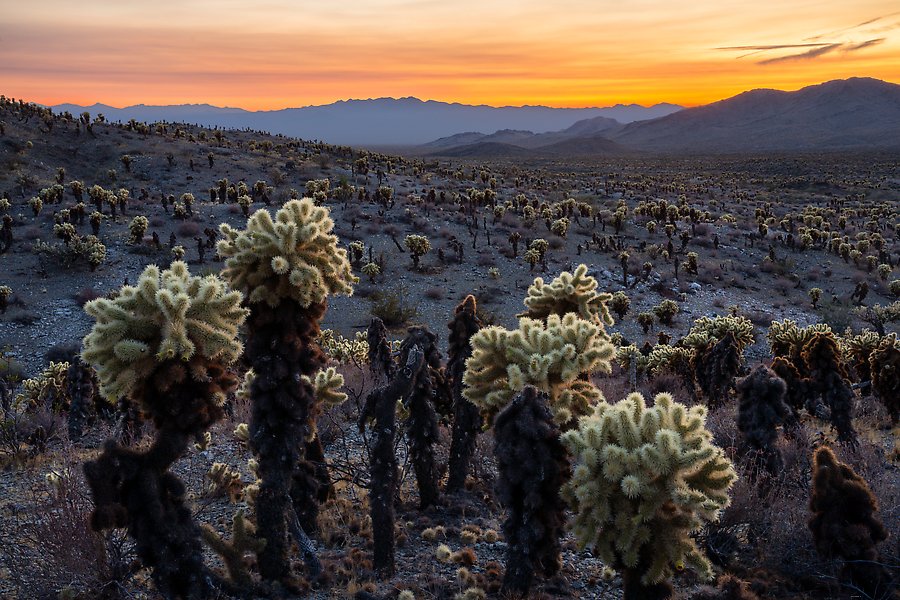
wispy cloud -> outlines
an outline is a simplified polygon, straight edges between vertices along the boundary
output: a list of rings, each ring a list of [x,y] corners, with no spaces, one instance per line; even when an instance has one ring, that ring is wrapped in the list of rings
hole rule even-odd
[[[883,37],[881,38],[872,39],[858,44],[845,44],[842,50],[844,52],[851,52],[855,51],[860,50],[881,44],[887,40]]]
[[[730,51],[749,51],[736,57],[738,59],[773,50],[777,50],[812,47],[816,48],[830,45],[826,43],[807,43],[805,44],[784,44],[776,45],[744,46],[737,46],[721,47],[715,48],[715,50]]]
[[[765,65],[791,61],[808,60],[830,53],[842,47],[842,43],[832,43],[801,53],[766,59],[758,62],[759,65]]]
[[[803,41],[815,41],[827,37],[831,37],[865,27],[895,16],[900,15],[900,12],[896,12],[867,20],[852,26],[817,35],[806,39]],[[896,27],[895,23],[891,28]]]

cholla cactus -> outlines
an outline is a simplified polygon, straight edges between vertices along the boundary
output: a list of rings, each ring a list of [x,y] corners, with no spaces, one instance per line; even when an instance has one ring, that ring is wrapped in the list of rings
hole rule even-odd
[[[8,307],[8,303],[9,299],[12,294],[12,290],[9,286],[3,285],[0,288],[0,314],[5,313]]]
[[[418,235],[407,235],[405,239],[405,245],[410,252],[414,268],[418,270],[421,257],[428,252],[431,248],[430,242],[426,236]]]
[[[582,319],[593,322],[605,336],[604,325],[614,324],[606,304],[613,296],[607,293],[601,293],[597,291],[598,284],[595,278],[587,275],[587,265],[581,264],[571,273],[564,271],[547,285],[541,277],[536,278],[529,288],[524,303],[527,310],[517,316],[543,320],[552,314],[562,316],[568,313],[575,313]]]
[[[232,503],[237,502],[240,498],[243,488],[243,484],[240,473],[225,463],[219,462],[215,462],[204,476],[210,481],[204,491],[207,496],[212,497],[227,496]]]
[[[717,316],[712,318],[704,317],[697,319],[686,337],[684,338],[683,343],[686,347],[697,348],[704,347],[711,342],[719,342],[729,331],[733,334],[738,351],[741,354],[754,341],[753,326],[750,320],[744,317],[730,316]]]
[[[352,265],[356,265],[362,260],[365,250],[365,246],[363,242],[359,241],[354,241],[349,244],[350,257]]]
[[[822,292],[821,288],[815,287],[809,290],[808,294],[814,309],[817,308],[818,303],[821,298]]]
[[[870,357],[873,351],[880,345],[882,338],[878,333],[866,329],[856,335],[844,335],[839,340],[842,355],[847,365],[853,368],[857,379],[861,381],[867,381],[871,379],[870,362]]]
[[[854,445],[858,442],[851,418],[854,396],[836,339],[829,333],[818,332],[814,334],[810,340],[805,344],[801,355],[805,365],[811,390],[818,396],[822,397],[831,410],[831,422],[838,434],[840,442]]]
[[[321,332],[318,342],[323,351],[327,354],[334,360],[342,364],[346,364],[350,363],[359,365],[367,362],[369,345],[364,332],[356,332],[355,337],[351,339],[346,338],[330,329],[326,329]]]
[[[138,244],[142,242],[144,236],[149,226],[149,220],[144,216],[139,215],[133,218],[129,225],[130,235],[131,235],[130,242],[134,244]]]
[[[68,395],[68,362],[55,362],[51,361],[49,366],[42,371],[37,377],[27,379],[22,382],[22,392],[15,397],[15,405],[19,408],[25,410],[32,410],[39,407],[46,407],[55,412],[69,408],[70,399]]]
[[[459,491],[464,487],[481,422],[478,408],[462,395],[464,374],[467,360],[472,354],[471,338],[484,326],[477,315],[477,306],[475,297],[469,294],[455,309],[453,318],[448,325],[450,331],[448,339],[448,357],[446,373],[453,398],[453,418],[452,437],[449,455],[447,492]]]
[[[620,322],[627,313],[630,307],[630,300],[626,294],[620,290],[611,295],[609,302],[610,309],[618,316]]]
[[[85,473],[96,505],[90,521],[95,530],[127,526],[135,540],[141,561],[154,569],[154,578],[163,596],[190,598],[207,596],[210,583],[205,576],[198,529],[185,502],[185,485],[167,469],[187,450],[190,439],[199,437],[222,414],[221,403],[238,382],[225,368],[241,354],[236,332],[248,314],[241,306],[241,294],[229,290],[217,276],[192,277],[184,263],[177,262],[161,273],[156,266],[146,267],[135,286],[125,286],[111,298],[98,299],[85,304],[85,311],[97,320],[84,342],[83,358],[97,368],[102,393],[111,403],[124,396],[138,403],[151,416],[159,431],[156,441],[144,454],[108,442],[100,457],[85,464]]]
[[[373,262],[369,262],[362,267],[361,272],[369,278],[369,281],[374,283],[375,279],[381,274],[381,268],[377,263]]]
[[[566,237],[568,231],[569,225],[569,218],[562,217],[551,224],[550,229],[552,233],[560,237]]]
[[[824,323],[814,324],[804,327],[799,327],[796,322],[789,319],[781,321],[773,321],[768,329],[767,336],[772,354],[776,357],[786,357],[805,376],[805,371],[803,362],[800,355],[804,347],[816,333],[833,334],[830,326]]]
[[[238,510],[233,518],[231,540],[227,543],[210,525],[203,524],[201,531],[204,541],[222,558],[232,582],[241,589],[248,589],[252,584],[252,580],[245,561],[245,554],[260,552],[265,544],[265,540],[256,537],[254,528],[247,520],[244,515],[244,510]]]
[[[887,407],[894,425],[900,421],[900,342],[898,342],[896,334],[892,334],[882,339],[878,346],[871,354],[869,358],[869,368],[871,375],[872,391]]]
[[[471,338],[473,353],[466,363],[463,396],[475,404],[488,419],[507,404],[526,385],[532,385],[549,394],[549,405],[557,423],[564,424],[590,411],[591,405],[602,398],[602,394],[589,380],[580,376],[599,371],[610,372],[614,348],[603,331],[598,325],[570,313],[562,317],[553,313],[547,316],[546,322],[528,318],[520,318],[518,330],[510,331],[497,327],[484,328]]]
[[[250,387],[254,413],[250,425],[250,444],[258,458],[260,482],[256,507],[258,529],[267,542],[258,557],[262,576],[268,580],[282,580],[289,572],[286,519],[291,501],[304,531],[315,531],[319,504],[333,492],[321,442],[315,434],[315,423],[323,401],[315,396],[315,375],[324,365],[326,358],[316,343],[320,333],[319,323],[326,311],[328,294],[352,292],[353,278],[345,249],[340,249],[327,208],[317,207],[310,198],[288,201],[276,214],[274,220],[265,209],[251,214],[245,230],[239,232],[224,224],[219,227],[225,239],[218,242],[218,253],[227,259],[223,275],[237,289],[246,292],[250,310],[246,356],[256,375]]]
[[[692,361],[695,381],[703,392],[710,408],[716,408],[725,404],[728,399],[728,391],[733,385],[734,378],[739,374],[742,362],[742,356],[739,349],[740,347],[734,332],[729,331],[719,340],[711,339],[703,346],[697,347],[693,354]]]
[[[671,300],[662,300],[660,304],[653,308],[653,312],[662,324],[669,326],[671,326],[674,318],[680,310],[678,304]]]
[[[32,210],[34,218],[38,216],[42,210],[43,206],[43,202],[41,198],[37,197],[33,197],[27,202]]]
[[[738,412],[738,428],[744,438],[744,442],[750,452],[752,464],[764,467],[769,474],[775,475],[781,470],[783,463],[780,451],[777,446],[778,433],[777,428],[791,417],[790,409],[784,402],[788,385],[780,377],[765,365],[759,365],[747,376],[737,381],[736,388],[740,396]]]
[[[508,513],[503,525],[507,548],[506,571],[503,583],[503,591],[526,596],[535,573],[549,576],[555,575],[561,566],[560,541],[565,521],[565,507],[558,492],[570,473],[568,456],[559,439],[560,433],[546,405],[546,394],[540,394],[529,385],[496,417],[494,429],[495,436],[494,453],[497,459],[499,475],[498,496]]]
[[[561,491],[576,513],[573,529],[579,545],[593,549],[604,561],[623,571],[626,599],[667,597],[667,577],[687,563],[708,578],[712,576],[711,566],[690,536],[706,521],[714,521],[730,501],[728,492],[737,476],[722,450],[711,443],[712,435],[705,427],[706,409],[701,406],[686,407],[665,393],[656,395],[653,406],[647,406],[642,395],[634,393],[616,404],[600,403],[592,415],[580,419],[577,429],[563,434],[562,441],[576,461],[573,476]]]
[[[176,262],[162,272],[154,265],[148,266],[140,276],[136,286],[124,286],[113,298],[100,298],[87,303],[84,310],[98,322],[84,340],[83,360],[96,366],[102,395],[113,404],[122,396],[132,396],[144,402],[148,411],[157,399],[145,396],[145,388],[152,373],[165,361],[175,361],[189,367],[191,376],[203,381],[205,376],[204,367],[212,363],[227,364],[237,359],[243,349],[236,334],[249,312],[240,307],[241,294],[230,290],[215,276],[199,277],[191,276],[185,263]]]
[[[890,577],[879,560],[877,544],[888,537],[887,531],[878,516],[878,502],[866,481],[854,471],[849,465],[839,462],[830,447],[824,446],[817,449],[813,457],[812,493],[810,500],[810,509],[813,515],[808,524],[813,536],[817,553],[826,558],[840,557],[846,561],[845,568],[852,582],[871,597],[881,597],[880,592],[890,588]]]
[[[264,302],[273,308],[286,299],[293,300],[303,307],[322,302],[331,294],[353,294],[351,285],[355,280],[351,273],[346,251],[338,246],[337,237],[330,233],[334,224],[326,208],[316,207],[310,199],[288,201],[276,214],[274,222],[267,210],[258,210],[249,218],[246,230],[238,231],[225,224],[219,226],[224,239],[217,243],[218,254],[227,260],[222,275],[236,289],[246,291],[249,304]]]

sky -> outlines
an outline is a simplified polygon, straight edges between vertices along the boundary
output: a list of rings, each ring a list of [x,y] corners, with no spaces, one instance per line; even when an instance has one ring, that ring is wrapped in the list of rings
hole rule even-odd
[[[343,99],[407,96],[471,104],[577,107],[668,102],[694,107],[756,88],[795,89],[833,79],[863,75],[900,83],[900,4],[895,0],[693,0],[316,0],[39,0],[0,0],[0,94],[49,105],[65,102],[112,105],[205,103],[261,110],[324,104]]]

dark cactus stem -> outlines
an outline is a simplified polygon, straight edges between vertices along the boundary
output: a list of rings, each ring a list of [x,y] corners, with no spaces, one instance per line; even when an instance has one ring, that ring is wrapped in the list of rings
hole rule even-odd
[[[740,396],[737,424],[745,445],[755,466],[764,468],[770,475],[775,475],[782,469],[783,461],[780,451],[777,446],[778,432],[777,427],[791,417],[790,408],[784,402],[787,386],[781,378],[765,365],[758,365],[748,376],[738,380],[736,388]]]
[[[212,576],[204,566],[200,532],[185,501],[186,488],[179,478],[167,469],[187,451],[189,443],[223,415],[216,398],[217,393],[226,393],[235,387],[236,379],[216,365],[204,365],[210,381],[200,382],[193,379],[184,365],[173,361],[160,365],[144,392],[154,400],[143,405],[153,407],[152,419],[158,430],[157,436],[149,450],[142,452],[120,446],[113,439],[107,442],[100,457],[85,464],[84,471],[96,506],[90,520],[95,531],[125,526],[135,541],[138,555],[144,564],[153,569],[153,581],[164,598],[190,600],[208,598],[212,590]]]
[[[131,446],[141,438],[144,417],[140,409],[135,402],[127,398],[120,398],[117,404],[116,411],[118,415],[116,427],[116,436],[119,443],[125,446]]]
[[[569,477],[570,467],[567,453],[559,439],[560,431],[553,421],[546,403],[546,394],[539,394],[535,388],[528,386],[494,419],[495,451],[499,470],[498,493],[501,502],[507,511],[507,517],[502,526],[507,545],[506,568],[503,584],[503,593],[526,596],[535,575],[554,576],[561,566],[560,542],[565,522],[564,504],[558,490]]]
[[[469,294],[455,310],[455,317],[448,325],[450,330],[447,369],[447,374],[452,395],[454,417],[452,431],[452,438],[449,455],[449,469],[447,491],[451,493],[463,489],[469,469],[481,423],[481,419],[478,408],[462,396],[462,381],[465,368],[465,362],[472,354],[470,339],[483,326],[476,314],[476,298]]]
[[[423,352],[425,359],[425,369],[417,379],[416,384],[405,400],[409,415],[404,424],[408,440],[420,498],[420,509],[424,509],[436,503],[439,495],[439,475],[433,449],[439,434],[437,413],[434,406],[434,400],[440,392],[440,355],[436,346],[437,337],[425,327],[410,327],[400,349],[400,364],[407,364],[412,348],[417,347]]]
[[[877,544],[888,538],[888,532],[878,515],[878,502],[867,482],[848,465],[838,461],[831,449],[825,446],[818,448],[813,457],[813,475],[810,505],[812,516],[808,523],[819,555],[825,558],[839,558],[844,560],[845,575],[870,598],[894,598],[890,591],[898,589],[884,563],[879,555]]]
[[[80,357],[76,356],[71,361],[67,374],[68,393],[71,400],[68,417],[68,432],[71,442],[80,439],[83,434],[85,423],[92,416],[96,389],[95,376],[92,368],[81,361]]]
[[[870,357],[870,368],[873,393],[888,409],[893,426],[900,423],[900,375],[900,350],[894,343],[893,338],[885,338],[880,344],[878,348],[873,351]]]
[[[800,410],[806,406],[810,399],[810,387],[808,381],[801,377],[800,373],[790,360],[784,357],[774,357],[771,367],[773,372],[785,381],[787,387],[785,401],[792,413],[785,422],[786,431],[796,430],[800,423]]]
[[[849,377],[843,364],[839,347],[833,337],[824,333],[815,333],[802,351],[802,358],[809,372],[809,382],[816,395],[822,397],[829,408],[832,427],[836,430],[839,442],[853,446],[858,444],[857,435],[852,424],[852,414],[854,394],[849,381]]]
[[[705,396],[710,409],[714,409],[724,405],[727,401],[729,389],[733,386],[733,380],[739,373],[741,365],[741,355],[735,338],[732,332],[728,332],[722,339],[715,343],[711,343],[705,348],[698,348],[695,353],[693,361],[694,373],[697,383]]]
[[[302,379],[302,375],[313,376],[324,363],[324,356],[314,340],[319,334],[319,322],[326,310],[326,303],[314,304],[305,309],[292,300],[283,300],[276,308],[263,304],[253,305],[247,322],[248,338],[244,356],[257,374],[251,385],[252,413],[250,427],[250,444],[258,458],[260,485],[257,501],[257,528],[259,537],[266,539],[266,546],[257,554],[261,576],[267,580],[285,580],[289,574],[286,512],[291,500],[302,504],[299,511],[305,528],[315,522],[318,509],[317,497],[319,492],[313,466],[300,463],[304,453],[303,441],[310,434],[316,408],[313,387]]]
[[[396,367],[391,354],[390,346],[387,340],[386,328],[382,320],[378,317],[374,317],[371,322],[367,332],[368,352],[368,358],[371,371],[378,377],[383,377],[388,380],[393,376]]]
[[[394,557],[395,543],[394,524],[395,520],[394,503],[398,485],[397,460],[394,451],[396,432],[396,406],[398,401],[411,393],[424,364],[424,355],[418,347],[414,347],[408,352],[406,366],[398,372],[389,384],[375,390],[368,396],[359,421],[359,426],[361,433],[368,419],[373,418],[375,423],[371,426],[373,437],[370,467],[371,478],[370,499],[374,553],[374,567],[379,576],[386,578],[393,576],[396,570]]]

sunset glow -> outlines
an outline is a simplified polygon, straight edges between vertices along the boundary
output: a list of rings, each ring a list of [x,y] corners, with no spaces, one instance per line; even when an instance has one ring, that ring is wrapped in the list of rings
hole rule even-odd
[[[45,1],[5,3],[0,18],[0,94],[47,104],[104,102],[111,105],[205,103],[254,109],[270,109],[328,103],[339,99],[407,96],[475,104],[505,105],[602,106],[621,103],[702,105],[753,88],[795,89],[828,80],[859,75],[900,82],[900,14],[896,0],[736,1],[664,2],[660,0],[621,0],[499,1],[367,0],[358,2],[166,0],[106,2]]]

